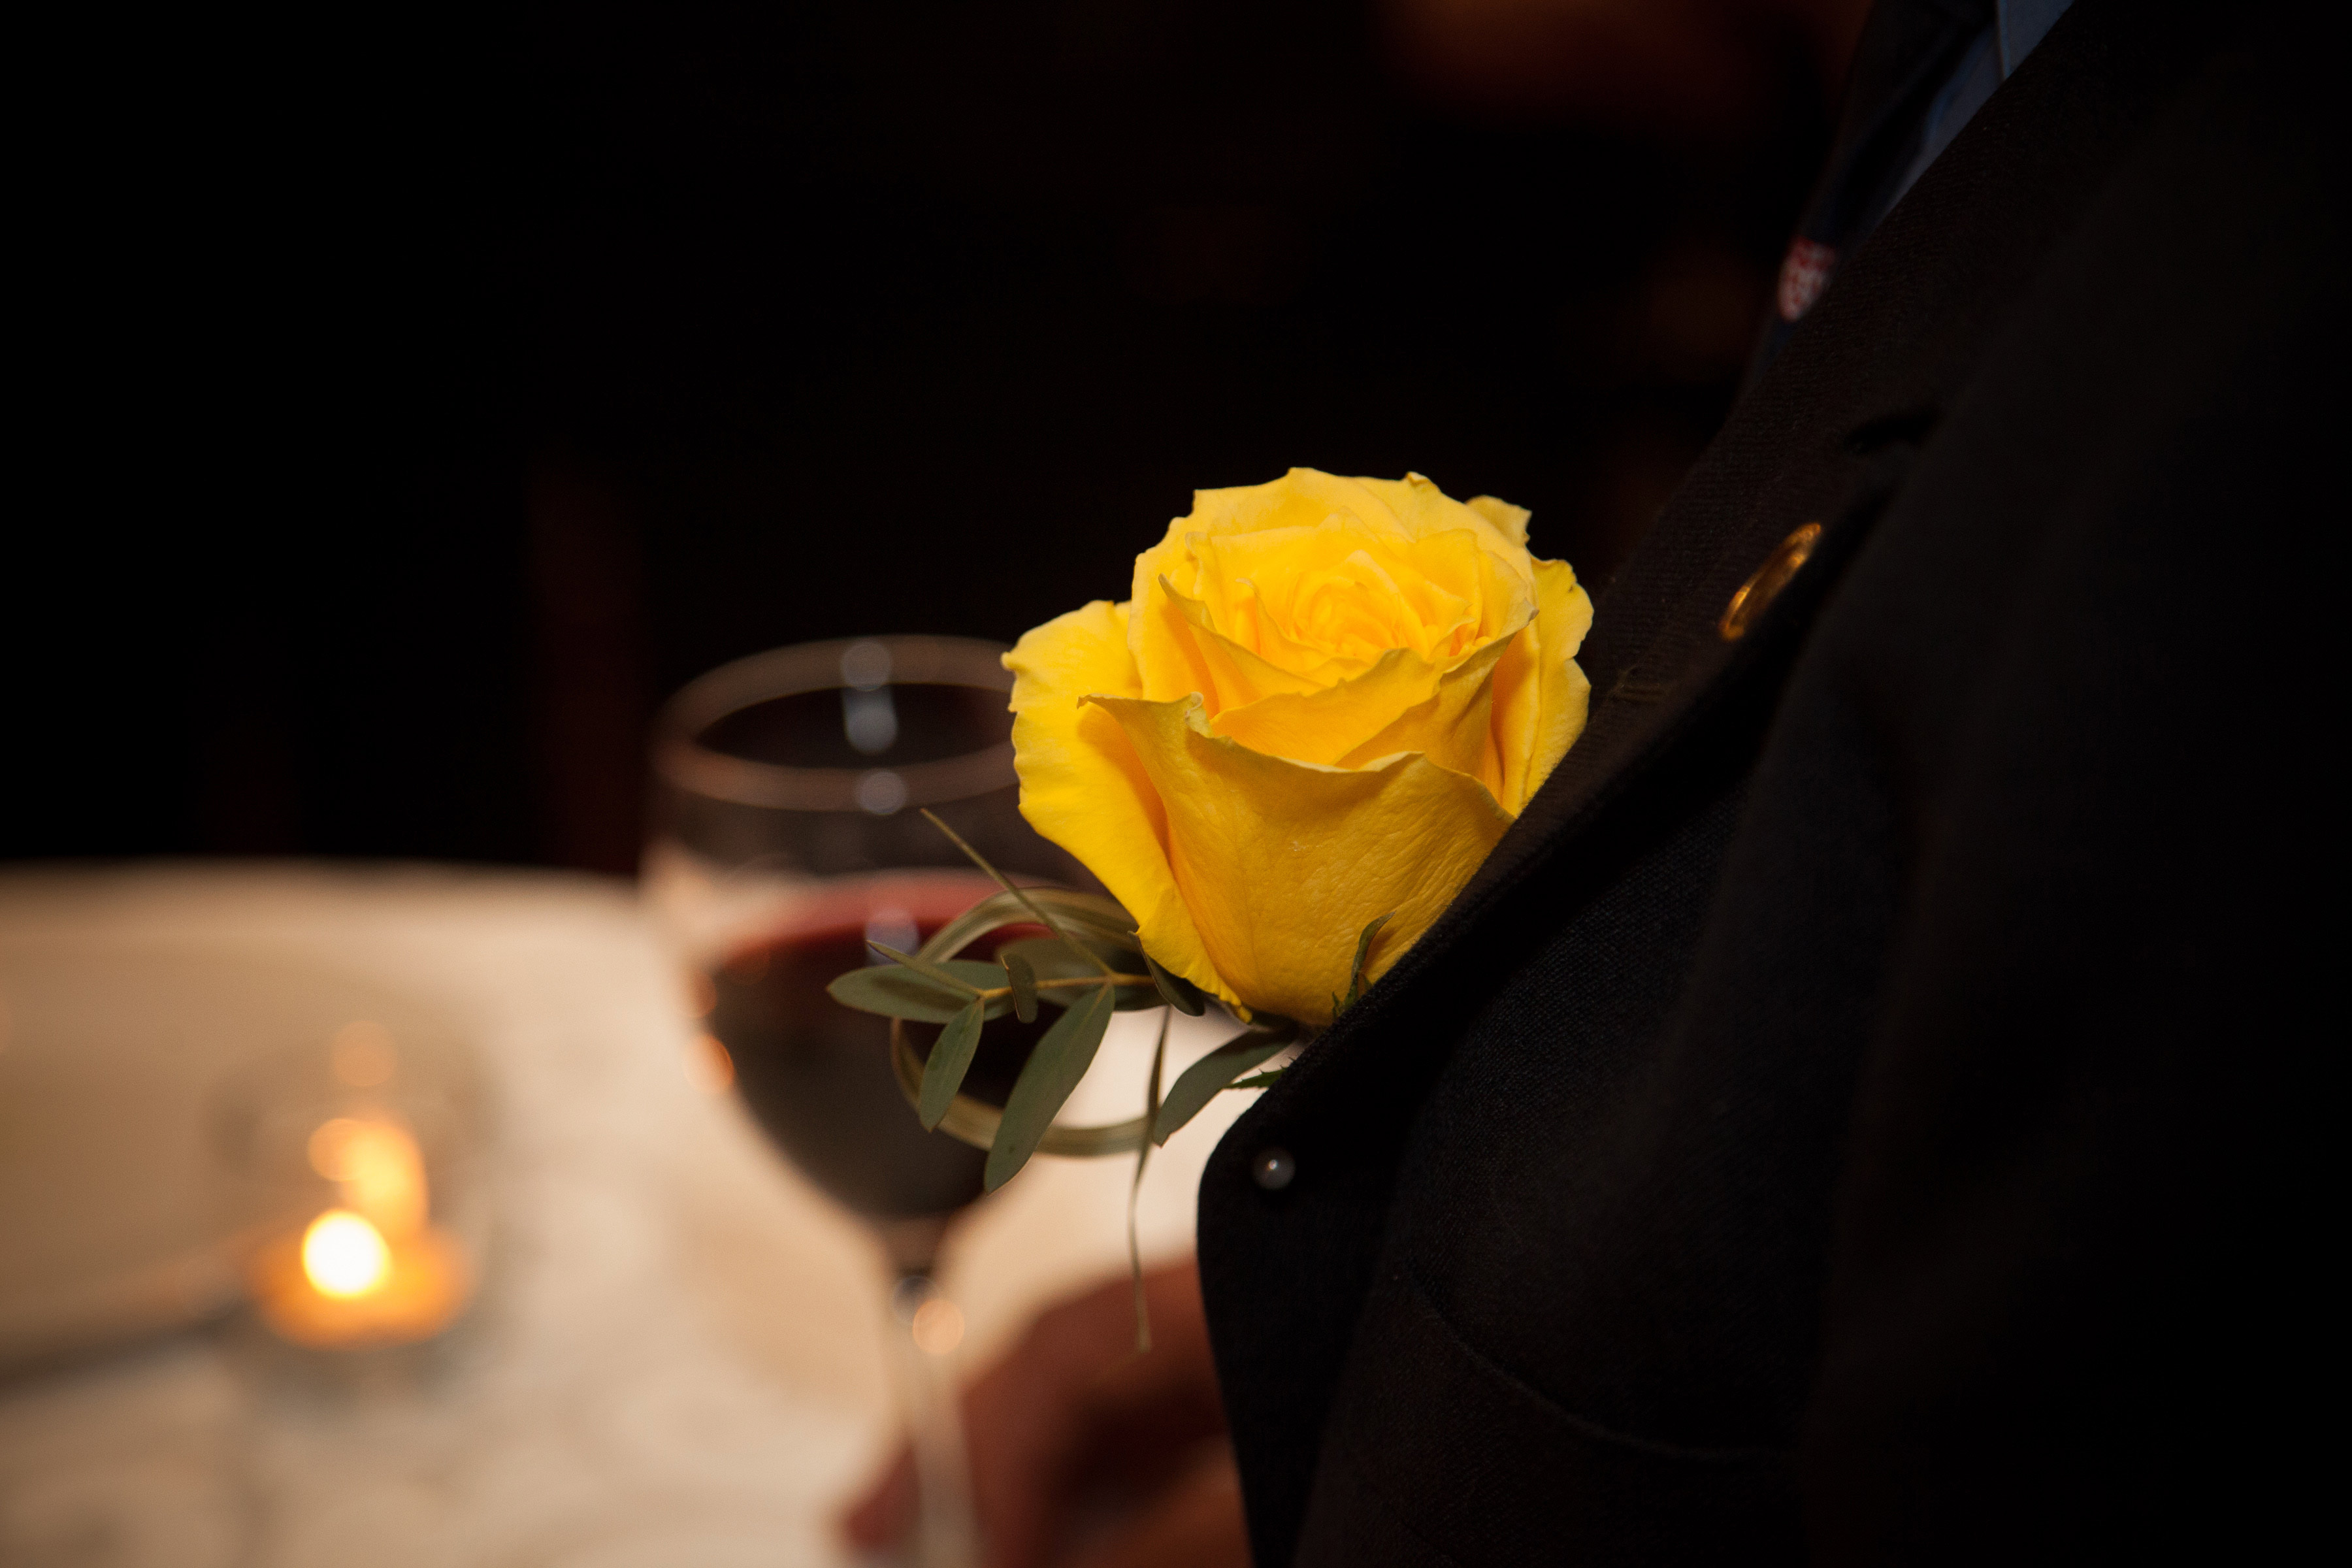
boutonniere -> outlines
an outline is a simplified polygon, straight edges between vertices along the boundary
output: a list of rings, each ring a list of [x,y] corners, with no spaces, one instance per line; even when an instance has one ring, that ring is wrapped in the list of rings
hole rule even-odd
[[[900,1078],[924,1122],[991,1150],[985,1182],[992,1191],[1037,1152],[1147,1154],[1223,1089],[1267,1082],[1262,1064],[1323,1028],[1418,940],[1455,896],[1583,728],[1590,688],[1574,658],[1592,617],[1590,600],[1567,563],[1537,559],[1527,548],[1528,510],[1486,496],[1458,503],[1418,474],[1392,482],[1296,469],[1271,484],[1196,492],[1193,509],[1138,558],[1129,599],[1091,603],[1030,631],[1007,656],[1022,815],[1094,873],[1112,897],[1009,885],[912,952],[834,982],[838,1001],[890,1016]],[[1156,1058],[1139,1118],[1114,1128],[1056,1129],[1053,1119],[1090,1063],[1114,1010],[1163,1006],[1196,1014],[1213,1002],[1247,1026],[1235,1039],[1193,1065],[1163,1094]],[[957,1093],[986,1021],[1009,1012],[1032,1019],[1039,1007],[1059,1008],[1000,1110]],[[926,1055],[910,1044],[908,1022],[940,1026]]]

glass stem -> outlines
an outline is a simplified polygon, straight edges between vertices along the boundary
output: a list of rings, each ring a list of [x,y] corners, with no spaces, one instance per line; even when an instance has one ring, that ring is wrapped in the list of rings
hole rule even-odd
[[[918,1489],[914,1563],[920,1568],[976,1568],[980,1562],[979,1538],[971,1489],[971,1478],[953,1373],[953,1349],[961,1337],[961,1321],[927,1272],[911,1270],[902,1275],[892,1295],[893,1339],[901,1366]]]

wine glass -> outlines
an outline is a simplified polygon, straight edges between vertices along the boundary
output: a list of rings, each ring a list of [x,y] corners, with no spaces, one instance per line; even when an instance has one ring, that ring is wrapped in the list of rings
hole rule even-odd
[[[652,753],[655,795],[643,887],[656,917],[698,980],[711,1034],[727,1051],[740,1096],[769,1136],[802,1172],[872,1228],[898,1279],[892,1295],[921,1494],[918,1547],[929,1568],[960,1568],[978,1558],[960,1434],[944,1358],[957,1320],[932,1280],[940,1246],[955,1215],[982,1194],[984,1152],[920,1125],[893,1071],[888,1023],[834,1003],[824,987],[838,973],[880,960],[870,942],[909,952],[995,887],[921,811],[932,811],[1003,872],[1019,879],[1091,887],[1085,871],[1019,817],[1001,646],[943,637],[889,637],[802,645],[746,658],[700,677],[670,700],[656,721]],[[1045,1025],[1005,1017],[988,1026],[964,1092],[1000,1103]],[[937,1029],[915,1027],[915,1047],[926,1053]]]

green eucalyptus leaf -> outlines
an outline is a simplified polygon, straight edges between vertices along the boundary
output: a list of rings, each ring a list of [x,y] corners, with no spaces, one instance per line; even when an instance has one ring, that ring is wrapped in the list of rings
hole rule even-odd
[[[988,964],[978,967],[989,972],[984,979],[969,979],[956,972],[955,961],[933,961],[905,952],[869,939],[867,945],[894,962],[943,984],[976,994],[979,990],[995,988],[999,977]]]
[[[1160,1143],[1195,1116],[1218,1093],[1233,1084],[1234,1080],[1291,1044],[1293,1034],[1286,1028],[1277,1033],[1254,1029],[1223,1045],[1188,1068],[1170,1089],[1150,1130],[1153,1142]]]
[[[972,1000],[974,988],[999,984],[1003,972],[996,964],[950,960],[926,966],[949,971],[957,982],[951,986],[916,970],[897,964],[867,966],[844,973],[829,984],[827,992],[836,1002],[860,1011],[927,1023],[945,1024]],[[1011,1009],[1009,996],[991,1003],[986,1015],[993,1018]]]
[[[1268,1088],[1280,1079],[1288,1069],[1285,1067],[1271,1069],[1237,1079],[1226,1086],[1230,1089],[1238,1090]]]
[[[919,1120],[926,1130],[935,1130],[946,1114],[971,1066],[982,1032],[985,1005],[976,998],[955,1015],[943,1029],[932,1047],[925,1068],[918,1106]]]
[[[1032,965],[1021,953],[1000,951],[999,956],[1012,991],[1015,1014],[1021,1022],[1032,1022],[1037,1017],[1039,995],[1036,986],[1036,975]]]
[[[1032,938],[1027,941],[1052,944],[1061,950],[1061,962],[1077,965],[1070,973],[1100,975],[1103,963],[1118,973],[1138,973],[1141,967],[1141,952],[1131,934],[1116,934],[1077,921],[1064,921],[1068,932],[1066,937]]]
[[[1034,1047],[1010,1094],[985,1165],[984,1189],[993,1192],[1023,1167],[1091,1063],[1100,1045],[1113,1012],[1111,988],[1103,985],[1084,991],[1083,1000],[1068,1007]]]
[[[1141,955],[1160,996],[1166,1005],[1190,1016],[1201,1016],[1205,1011],[1204,994],[1189,982],[1171,973],[1147,953]]]
[[[1003,943],[996,950],[999,962],[1016,956],[1027,963],[1037,980],[1099,979],[1100,969],[1073,945],[1053,936],[1024,938]],[[1062,994],[1065,1000],[1071,995],[1066,991]]]

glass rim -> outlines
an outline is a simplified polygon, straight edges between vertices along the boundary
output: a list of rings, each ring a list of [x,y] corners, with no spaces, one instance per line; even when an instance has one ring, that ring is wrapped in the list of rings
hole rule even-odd
[[[1000,663],[1008,645],[971,637],[903,634],[813,641],[755,653],[718,667],[688,682],[663,704],[656,719],[651,760],[656,776],[675,789],[730,804],[782,810],[873,813],[877,776],[895,778],[898,787],[881,793],[897,809],[967,799],[1017,784],[1010,740],[961,755],[893,767],[801,767],[740,758],[705,745],[698,738],[725,718],[761,703],[815,691],[860,689],[844,671],[844,656],[862,646],[877,646],[889,654],[888,675],[875,686],[945,685],[1011,693],[1013,677]]]

